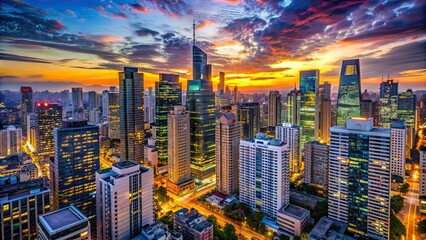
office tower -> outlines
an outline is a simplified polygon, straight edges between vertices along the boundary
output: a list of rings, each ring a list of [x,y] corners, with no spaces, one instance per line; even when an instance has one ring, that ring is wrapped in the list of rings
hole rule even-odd
[[[120,146],[121,160],[129,160],[143,164],[144,148],[143,150],[144,130],[144,125],[143,121],[144,117],[144,102],[143,77],[143,73],[138,73],[138,68],[124,67],[124,71],[119,73],[120,91],[119,96],[120,100],[119,102],[120,124]]]
[[[319,70],[310,70],[306,71],[300,71],[300,91],[301,95],[300,108],[300,118],[301,136],[301,140],[300,144],[302,149],[305,142],[312,141],[318,138],[319,118],[317,108],[318,110],[318,102],[317,95],[319,84]]]
[[[337,107],[337,126],[344,126],[348,117],[356,117],[360,116],[361,87],[360,86],[360,68],[359,59],[354,59],[350,60],[343,60],[342,65],[339,85]]]
[[[102,118],[104,119],[108,119],[108,115],[109,101],[109,92],[108,90],[104,90],[102,93]]]
[[[280,124],[282,123],[281,118],[281,110],[282,106],[281,105],[281,96],[279,92],[280,91],[270,91],[269,93],[268,112],[268,125],[270,128],[274,128]]]
[[[168,176],[167,189],[173,193],[178,195],[182,194],[186,190],[194,187],[194,182],[191,177],[191,170],[190,166],[191,162],[191,158],[190,131],[189,133],[190,125],[190,116],[189,112],[186,112],[183,106],[175,106],[173,111],[168,114],[167,128],[168,136],[168,148],[166,152],[168,153]]]
[[[289,154],[288,147],[279,140],[268,137],[262,133],[258,133],[254,139],[240,140],[240,154],[239,181],[240,201],[247,204],[254,210],[260,210],[265,214],[267,218],[276,219],[278,210],[289,203],[290,189],[289,158]]]
[[[398,95],[398,82],[393,82],[395,81],[391,79],[387,79],[389,80],[383,81],[380,84],[380,98],[387,98],[391,96],[395,96]]]
[[[305,142],[303,154],[304,164],[305,169],[304,170],[304,182],[311,185],[318,187],[322,189],[327,190],[328,186],[328,182],[329,176],[328,172],[329,152],[329,145],[319,142],[319,141]]]
[[[60,92],[61,106],[66,107],[68,107],[71,103],[70,97],[70,93],[69,90],[64,90]]]
[[[182,101],[182,86],[179,82],[179,75],[171,74],[159,74],[159,81],[155,83],[155,109],[156,142],[156,146],[158,150],[158,156],[159,164],[163,166],[167,164],[168,152],[167,154],[168,144],[168,130],[167,125],[168,113],[176,106],[181,105]]]
[[[0,239],[36,239],[37,235],[37,229],[38,215],[46,213],[51,210],[50,201],[50,191],[44,178],[39,179],[13,184],[0,185],[0,191],[2,195],[0,199]]]
[[[72,102],[73,118],[76,119],[84,119],[84,115],[83,98],[83,93],[82,88],[72,88]]]
[[[28,146],[31,152],[34,152],[36,148],[36,135],[37,119],[37,115],[34,113],[30,113],[28,114],[27,115],[27,135],[26,144],[28,144]]]
[[[50,157],[54,157],[54,128],[61,127],[62,123],[62,109],[61,105],[44,102],[45,103],[37,103],[34,109],[37,116],[35,131],[36,144],[35,149],[39,158]]]
[[[188,240],[213,240],[213,226],[210,222],[206,221],[206,217],[198,212],[196,209],[192,208],[189,211],[186,207],[175,212],[174,217],[173,226],[175,231],[182,233],[183,239]]]
[[[426,196],[426,146],[421,146],[419,150],[420,155],[419,160],[420,171],[419,192],[419,196]]]
[[[50,171],[53,201],[53,209],[56,210],[72,205],[78,208],[84,215],[88,217],[92,227],[92,234],[95,234],[96,226],[96,207],[94,199],[94,194],[96,189],[95,174],[100,167],[99,156],[99,129],[97,126],[87,125],[87,121],[75,120],[63,121],[62,127],[54,129],[55,154],[53,162],[50,163]]]
[[[380,111],[379,106],[380,106],[379,102],[371,100],[372,99],[363,99],[360,104],[360,117],[365,118],[373,118],[374,127],[375,126],[379,126],[380,124],[380,118],[379,120],[380,113],[379,115]]]
[[[225,93],[225,72],[220,72],[219,75],[219,80],[218,89],[220,95],[221,93],[221,95]]]
[[[238,102],[238,87],[235,85],[233,89],[233,101],[232,103],[236,105]]]
[[[319,110],[318,115],[319,119],[318,122],[319,126],[318,133],[318,138],[317,140],[323,143],[329,143],[330,139],[331,116],[331,84],[328,82],[324,82],[324,83],[319,85],[318,94],[318,104]]]
[[[21,128],[17,128],[12,125],[11,125],[6,128],[7,129],[0,130],[0,158],[8,156],[8,155],[20,153],[22,152],[22,132]]]
[[[215,171],[215,118],[214,93],[212,90],[212,86],[210,81],[202,80],[188,80],[187,101],[187,109],[190,113],[190,123],[191,145],[191,162],[192,174],[198,179],[205,179],[211,176]]]
[[[300,137],[301,133],[300,132],[300,127],[298,126],[294,126],[293,124],[289,123],[283,123],[281,126],[277,126],[276,131],[276,138],[288,145],[289,151],[289,160],[290,172],[292,173],[298,173],[301,167],[301,158]]]
[[[20,91],[20,109],[21,127],[23,131],[23,136],[26,137],[27,135],[26,131],[27,129],[26,117],[28,113],[32,113],[33,111],[33,99],[32,88],[28,86],[21,86]]]
[[[298,126],[300,125],[300,107],[301,95],[300,91],[296,89],[296,86],[294,89],[287,94],[287,118],[286,122],[291,123]]]
[[[379,128],[373,127],[373,119],[349,118],[346,123],[346,127],[340,126],[335,126],[331,128],[330,154],[329,163],[329,198],[328,217],[348,224],[349,231],[371,239],[389,239],[390,199],[390,164],[391,130],[387,128]]]
[[[242,127],[241,136],[243,139],[246,138],[252,138],[256,136],[256,134],[260,132],[260,110],[259,103],[242,103],[238,105],[237,110],[237,121],[241,123]]]
[[[74,206],[70,206],[43,215],[38,217],[39,220],[37,225],[38,233],[38,239],[42,240],[67,239],[90,240],[92,236],[90,230],[91,226],[87,217],[83,214]]]
[[[145,95],[145,122],[152,123],[156,122],[155,121],[156,102],[155,95],[154,97],[152,87],[148,87],[148,90],[146,94]],[[180,106],[183,103],[179,103]]]
[[[398,83],[393,81],[392,79],[388,79],[386,82],[382,82],[380,85],[380,112],[379,117],[380,115],[379,124],[380,126],[389,128],[391,123],[391,120],[393,120],[397,119],[398,92]]]
[[[194,20],[193,27],[193,36],[192,57],[192,61],[193,67],[192,65],[193,73],[193,80],[206,80],[210,81],[208,78],[209,73],[211,77],[211,64],[209,68],[207,62],[207,54],[200,49],[200,48],[196,46],[195,31],[195,22]]]
[[[230,195],[238,189],[238,174],[239,152],[239,145],[241,134],[241,125],[236,120],[235,115],[228,113],[226,113],[221,115],[216,126],[216,190],[225,194]]]
[[[142,166],[138,163],[126,160],[112,164],[112,168],[100,170],[96,173],[96,197],[97,235],[98,239],[130,239],[140,234],[142,227],[147,224],[152,224],[154,220],[153,192],[154,182],[153,169]]]
[[[206,77],[208,81],[212,81],[212,64],[207,64],[206,67],[206,75],[207,73]]]
[[[89,123],[93,124],[97,124],[100,122],[99,115],[99,103],[97,94],[95,91],[91,91],[87,94],[89,94],[89,105],[88,109],[89,113]]]
[[[406,131],[406,139],[407,143],[406,145],[406,149],[407,156],[410,156],[410,151],[414,146],[416,130],[417,130],[416,121],[416,95],[414,95],[412,90],[408,89],[407,91],[398,95],[397,114],[397,119],[405,121]]]
[[[120,100],[119,93],[117,92],[109,92],[108,95],[108,125],[109,123],[108,130],[108,135],[110,139],[120,139]]]
[[[402,120],[393,120],[390,125],[391,129],[391,135],[390,158],[390,169],[391,175],[398,175],[405,179],[405,175],[406,147],[406,131],[405,122]]]

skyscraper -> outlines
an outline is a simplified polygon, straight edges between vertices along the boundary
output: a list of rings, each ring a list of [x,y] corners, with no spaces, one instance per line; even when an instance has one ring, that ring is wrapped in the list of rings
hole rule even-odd
[[[318,117],[319,111],[317,111],[318,107],[318,98],[317,94],[319,85],[319,70],[310,70],[306,71],[300,71],[300,91],[301,95],[300,108],[300,118],[301,136],[301,140],[300,144],[302,149],[305,142],[312,141],[318,138],[319,116]]]
[[[225,92],[225,72],[220,72],[219,75],[219,81],[218,88],[219,94],[224,94]]]
[[[259,103],[242,103],[238,105],[237,110],[237,121],[241,123],[242,127],[241,136],[243,138],[253,138],[257,135],[256,134],[260,132],[260,110]]]
[[[365,118],[373,118],[374,126],[380,126],[380,118],[379,120],[380,113],[379,115],[380,110],[379,107],[380,105],[378,101],[374,101],[371,99],[363,99],[360,104],[360,117]]]
[[[208,75],[207,58],[207,54],[195,45],[195,38],[194,40],[194,44],[192,47],[193,53],[192,57],[193,61],[193,79],[196,80],[208,80]]]
[[[167,189],[175,194],[180,195],[186,190],[194,187],[194,181],[192,180],[190,167],[191,159],[190,130],[190,117],[188,112],[186,112],[183,106],[175,106],[173,111],[168,114],[168,124],[167,128],[168,138],[168,147],[167,151],[168,155],[168,176]]]
[[[167,126],[168,113],[176,106],[181,105],[182,101],[182,86],[179,82],[179,75],[169,74],[159,74],[159,81],[155,83],[155,110],[156,142],[156,146],[158,150],[158,160],[160,165],[167,165],[167,160],[168,156],[167,151],[168,147],[167,140],[168,139],[167,135],[168,130]]]
[[[108,119],[108,115],[109,101],[109,92],[108,90],[104,90],[102,93],[102,116],[103,120]]]
[[[212,64],[207,64],[206,67],[207,67],[206,70],[206,78],[208,81],[212,81]]]
[[[387,98],[391,96],[395,96],[398,95],[398,82],[395,82],[391,79],[387,79],[389,80],[383,81],[380,84],[380,98]]]
[[[254,139],[240,140],[240,154],[239,181],[240,201],[249,205],[252,209],[262,211],[268,219],[276,220],[278,210],[289,203],[290,191],[290,181],[288,151],[287,146],[279,140],[268,137],[259,132]]]
[[[108,135],[110,139],[120,139],[120,100],[119,93],[117,92],[109,92],[108,95]]]
[[[328,217],[348,224],[348,230],[352,232],[368,238],[379,239],[389,239],[390,197],[390,162],[391,130],[387,128],[377,128],[373,127],[373,119],[349,118],[346,123],[346,127],[336,126],[331,128],[331,136],[329,166],[329,200]]]
[[[89,91],[89,108],[88,106],[89,114],[89,122],[92,124],[97,124],[100,122],[99,115],[100,115],[99,108],[99,103],[97,93],[94,91]]]
[[[27,137],[27,122],[26,124],[27,118],[27,114],[33,112],[33,99],[32,88],[28,86],[21,86],[20,91],[20,103],[21,107],[20,111],[21,115],[20,114],[21,120],[21,126],[24,138],[25,137]]]
[[[84,108],[83,105],[83,93],[82,88],[72,88],[72,92],[73,118],[82,120],[84,118],[83,115]]]
[[[327,190],[329,177],[328,171],[329,165],[329,145],[321,143],[317,141],[313,141],[305,143],[304,148],[303,155],[304,163],[304,182],[308,184],[313,185],[322,189]]]
[[[389,78],[386,82],[382,82],[380,85],[380,112],[379,116],[380,116],[379,124],[381,127],[385,127],[389,128],[391,123],[391,120],[393,120],[397,119],[398,94],[398,83],[390,79]]]
[[[87,125],[87,121],[75,120],[63,121],[63,127],[54,129],[55,154],[54,161],[50,163],[50,170],[53,201],[53,209],[56,210],[71,205],[76,207],[89,219],[92,229],[92,234],[95,235],[96,227],[96,203],[94,199],[94,194],[96,189],[95,174],[100,167],[99,156],[99,126]]]
[[[120,101],[119,111],[120,115],[120,145],[121,161],[128,160],[142,164],[144,159],[143,149],[144,131],[144,96],[143,73],[138,73],[138,68],[124,67],[124,71],[119,73],[120,93],[119,95]]]
[[[36,146],[34,146],[36,151],[39,158],[50,157],[54,157],[54,128],[61,127],[62,123],[62,109],[61,105],[44,102],[35,104],[35,113],[37,117],[35,131]]]
[[[211,176],[215,171],[215,116],[214,93],[212,90],[212,82],[205,80],[188,80],[187,87],[187,109],[190,113],[190,124],[191,146],[191,167],[193,175],[198,179],[205,179]]]
[[[222,193],[230,195],[238,189],[238,175],[239,153],[239,145],[241,134],[241,125],[236,120],[234,115],[230,113],[226,113],[221,115],[216,126],[216,190]]]
[[[337,107],[337,126],[345,126],[347,117],[356,117],[360,116],[361,89],[360,84],[360,68],[359,59],[354,59],[350,60],[343,60],[342,65],[339,85]]]
[[[154,180],[153,170],[131,161],[123,161],[112,164],[112,168],[96,171],[96,199],[97,239],[131,239],[141,233],[142,227],[147,224],[152,224],[154,220],[154,200],[153,196]]]
[[[285,143],[286,143],[289,149],[289,165],[290,173],[296,173],[300,171],[301,167],[301,160],[300,135],[301,135],[299,126],[294,126],[293,124],[289,123],[284,123],[280,126],[277,126],[276,131],[276,138]]]
[[[402,93],[398,95],[397,114],[397,118],[405,121],[405,125],[407,129],[406,132],[407,136],[406,137],[407,145],[406,143],[407,152],[406,150],[407,156],[410,156],[410,149],[412,149],[414,145],[415,134],[417,129],[416,122],[416,101],[417,103],[416,96],[411,89],[406,90],[408,91]]]
[[[279,92],[280,91],[270,91],[269,93],[268,112],[268,124],[269,128],[273,129],[277,126],[282,123],[281,118],[281,107],[282,109],[281,102],[281,96]]]
[[[406,131],[405,122],[402,120],[393,120],[390,125],[391,129],[391,138],[390,155],[391,153],[390,160],[390,171],[392,175],[398,175],[405,179],[405,173],[406,151]]]
[[[318,115],[319,119],[318,139],[317,140],[323,143],[329,143],[330,139],[331,116],[331,84],[327,82],[324,82],[324,84],[319,85],[318,96],[318,102],[319,111]]]
[[[235,104],[239,103],[238,102],[238,87],[235,85],[233,89],[233,99],[232,103]]]
[[[300,107],[301,95],[300,91],[296,89],[296,86],[294,89],[287,94],[287,118],[286,122],[290,123],[294,125],[299,126],[300,124]]]
[[[6,128],[7,129],[0,130],[0,158],[5,157],[12,154],[17,154],[22,152],[22,143],[23,145],[22,136],[22,130],[21,128],[17,128],[12,125],[11,125]]]
[[[156,122],[155,121],[156,102],[155,96],[154,96],[152,87],[148,87],[148,90],[145,94],[145,122],[152,123]],[[180,104],[182,104],[181,102]]]

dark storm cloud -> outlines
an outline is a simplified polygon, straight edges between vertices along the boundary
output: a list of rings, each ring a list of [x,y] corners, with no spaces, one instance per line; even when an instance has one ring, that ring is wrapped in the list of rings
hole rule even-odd
[[[139,27],[135,32],[136,35],[142,37],[151,36],[155,36],[159,35],[159,32],[143,27]]]
[[[2,53],[0,53],[0,60],[12,61],[25,62],[42,63],[51,63],[51,62],[44,59],[38,58],[29,57],[12,54]]]

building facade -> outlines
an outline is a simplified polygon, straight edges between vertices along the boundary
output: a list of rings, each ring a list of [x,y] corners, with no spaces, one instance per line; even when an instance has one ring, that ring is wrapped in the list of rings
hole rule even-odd
[[[41,159],[48,157],[53,157],[54,153],[54,128],[61,127],[62,123],[62,109],[61,105],[44,102],[35,104],[36,121],[35,132],[35,142],[36,146],[32,146],[34,147],[38,157]]]
[[[294,126],[293,124],[289,123],[284,123],[280,126],[277,126],[276,131],[276,138],[287,144],[287,145],[289,149],[289,159],[290,173],[296,173],[300,171],[301,167],[301,160],[302,154],[301,156],[300,139],[301,132],[299,126]]]
[[[255,103],[254,102],[250,103],[244,103],[238,104],[237,111],[237,121],[240,122],[242,128],[241,135],[242,133],[241,138],[253,138],[257,135],[256,134],[260,132],[260,108],[259,103]]]
[[[319,111],[318,116],[319,118],[318,125],[319,123],[318,136],[317,140],[323,143],[327,143],[328,144],[330,140],[330,128],[332,124],[331,123],[331,84],[328,82],[323,82],[325,83],[319,85],[318,96],[318,103]]]
[[[282,123],[281,118],[281,112],[282,108],[281,101],[281,96],[279,92],[280,91],[271,91],[269,92],[268,109],[268,124],[269,128],[273,129]]]
[[[189,210],[185,208],[175,211],[173,224],[174,228],[174,231],[179,232],[183,235],[183,239],[188,240],[213,240],[213,226],[210,222],[206,221],[206,216],[199,214],[197,210],[193,208]]]
[[[329,145],[321,143],[317,141],[310,142],[306,142],[304,146],[303,157],[305,165],[304,174],[304,182],[310,185],[312,185],[322,189],[327,190],[328,189],[329,169]]]
[[[11,125],[6,128],[7,129],[0,130],[0,159],[9,155],[21,153],[22,151],[22,146],[23,142],[22,137],[22,129],[20,128],[16,128],[15,126]]]
[[[303,148],[304,143],[318,139],[319,118],[318,103],[319,103],[318,99],[319,75],[319,70],[309,70],[307,71],[300,71],[300,91],[301,95],[300,108],[300,116],[301,138],[301,148]]]
[[[27,132],[27,114],[32,113],[33,111],[33,95],[32,88],[29,86],[21,86],[20,91],[20,104],[21,108],[20,110],[21,116],[20,114],[21,120],[21,127],[23,130],[23,136],[26,137],[27,135],[26,130]]]
[[[108,95],[108,135],[110,139],[120,139],[120,102],[119,93],[117,92],[109,92]]]
[[[144,135],[144,85],[143,74],[138,72],[138,68],[125,67],[123,72],[119,72],[120,94],[119,93],[120,102],[119,110],[120,116],[120,151],[122,160],[128,160],[137,162],[141,164],[143,163],[144,151],[143,145]]]
[[[390,160],[391,167],[390,165],[391,174],[394,175],[400,176],[405,179],[406,150],[406,131],[405,122],[402,120],[393,120],[390,125],[391,129],[391,139],[390,156],[391,162]]]
[[[398,92],[398,82],[394,82],[393,80],[389,79],[387,81],[383,82],[380,83],[380,112],[379,117],[380,115],[379,126],[389,128],[391,123],[391,120],[393,120],[397,119]]]
[[[411,89],[406,90],[408,91],[402,93],[398,95],[397,118],[405,121],[406,131],[406,142],[407,140],[406,148],[407,156],[410,156],[410,151],[414,146],[415,139],[415,135],[417,130],[416,120],[416,104],[417,100],[416,96]]]
[[[301,95],[300,90],[297,90],[295,86],[295,88],[287,94],[287,118],[286,122],[290,123],[294,125],[299,126],[300,124],[300,107]]]

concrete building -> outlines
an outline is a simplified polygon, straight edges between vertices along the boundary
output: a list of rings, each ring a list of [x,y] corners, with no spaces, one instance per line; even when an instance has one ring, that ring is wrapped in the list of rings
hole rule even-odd
[[[292,235],[296,236],[300,236],[305,227],[309,224],[310,220],[310,211],[292,204],[288,204],[280,209],[277,214],[277,224],[279,227],[279,231],[283,231]]]
[[[91,240],[90,224],[88,218],[81,213],[75,206],[70,206],[65,208],[39,216],[39,221],[37,226],[38,230],[38,239],[43,240],[63,240],[67,239],[84,240]]]
[[[119,101],[120,127],[120,149],[121,159],[126,160],[134,161],[143,165],[144,150],[143,146],[144,134],[144,84],[143,73],[138,73],[138,68],[125,67],[123,72],[119,73],[120,92],[119,96],[120,102]]]
[[[287,145],[289,149],[289,159],[290,173],[298,173],[301,167],[301,159],[300,136],[300,127],[294,125],[290,123],[284,123],[280,126],[276,126],[276,138],[287,144]]]
[[[240,154],[239,181],[240,201],[247,204],[254,210],[261,210],[270,220],[276,220],[278,210],[289,203],[290,191],[289,153],[288,147],[278,139],[274,139],[259,132],[254,139],[240,140]]]
[[[167,189],[173,193],[179,195],[194,187],[194,182],[191,176],[190,159],[190,150],[191,152],[190,143],[190,114],[186,112],[183,106],[175,106],[173,111],[168,114],[167,128],[168,134],[168,176]]]
[[[295,85],[295,88],[287,94],[287,117],[286,122],[290,123],[294,125],[299,126],[300,124],[300,107],[301,95],[300,90],[297,90]]]
[[[108,95],[108,135],[110,139],[120,139],[120,115],[119,110],[120,102],[119,93],[115,92],[109,92]]]
[[[402,120],[392,120],[390,124],[391,130],[391,144],[390,151],[391,157],[390,155],[391,163],[390,161],[391,167],[391,175],[398,175],[405,179],[405,174],[406,152],[406,131],[405,122]]]
[[[96,174],[96,199],[97,235],[97,239],[129,239],[135,237],[140,234],[143,226],[154,222],[153,189],[154,185],[153,172],[151,168],[144,167],[132,161],[123,161],[113,164],[111,168],[100,170]]]
[[[239,146],[241,134],[241,125],[236,120],[235,116],[229,113],[226,113],[221,115],[216,126],[216,190],[225,194],[229,195],[235,192],[238,188],[238,174],[239,152]]]
[[[38,170],[36,166],[32,161],[31,156],[24,154],[17,154],[11,155],[0,160],[0,185],[7,184],[8,180],[6,179],[10,179],[10,176],[15,176],[18,182],[24,182],[32,180],[39,178],[39,174]]]
[[[51,211],[50,198],[50,191],[46,181],[42,178],[35,180],[13,184],[1,185],[0,190],[0,239],[36,239],[37,235],[37,230],[38,216]]]
[[[373,119],[355,118],[347,118],[346,127],[336,126],[331,128],[330,156],[329,161],[329,200],[328,216],[334,220],[340,221],[348,224],[348,230],[352,232],[368,238],[385,240],[389,238],[390,198],[390,185],[391,181],[390,172],[391,129],[373,127]]]
[[[244,103],[238,104],[237,111],[237,121],[241,123],[242,127],[241,136],[243,139],[246,138],[253,138],[255,137],[257,133],[261,132],[260,127],[260,112],[261,112],[259,103],[255,102],[251,102],[249,103]]]
[[[318,94],[318,98],[319,104],[318,102],[319,112],[318,116],[319,118],[319,122],[318,120],[319,125],[318,136],[317,140],[321,142],[322,143],[329,143],[330,139],[331,116],[331,84],[328,82],[323,82],[325,83],[319,85]]]
[[[132,239],[133,240],[183,240],[182,234],[178,232],[169,231],[168,226],[163,223],[159,221],[157,221],[150,225],[145,225],[142,229],[142,231],[140,235]]]
[[[281,96],[279,92],[280,91],[271,91],[269,92],[268,109],[268,127],[272,129],[275,129],[275,127],[282,123],[281,116],[282,105],[281,104]]]
[[[183,235],[183,239],[188,240],[213,240],[213,225],[209,222],[206,221],[206,217],[198,212],[197,210],[193,208],[189,210],[186,207],[175,212],[173,226],[174,224],[174,231],[179,232]]]
[[[36,115],[35,132],[35,146],[33,146],[37,156],[42,159],[54,156],[54,128],[61,127],[62,123],[62,109],[61,105],[44,102],[40,102],[35,105],[34,110]]]
[[[305,143],[303,157],[305,165],[304,174],[304,182],[311,185],[327,190],[328,186],[328,180],[329,176],[328,172],[329,164],[329,145],[321,143],[317,141],[313,141]]]
[[[345,231],[347,227],[347,224],[340,222],[334,220],[326,216],[323,216],[318,222],[311,231],[308,236],[308,240],[354,240],[354,238],[352,238],[344,234]]]
[[[12,125],[11,125],[6,128],[7,129],[0,130],[0,159],[13,154],[18,154],[22,152],[22,130],[21,128],[17,128]]]

